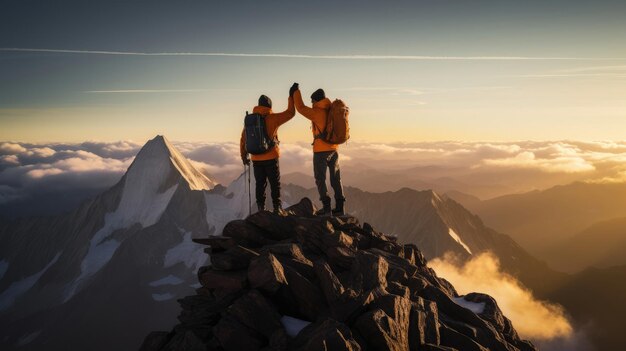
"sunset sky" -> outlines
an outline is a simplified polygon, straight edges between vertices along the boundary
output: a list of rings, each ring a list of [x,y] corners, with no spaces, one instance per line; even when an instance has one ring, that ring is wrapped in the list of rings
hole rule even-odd
[[[5,1],[0,2],[0,140],[32,142],[99,140],[145,140],[161,133],[173,140],[229,142],[238,137],[245,111],[253,108],[260,93],[270,95],[278,112],[286,107],[288,87],[296,80],[307,98],[315,88],[323,87],[330,98],[341,97],[351,108],[352,137],[357,141],[502,140],[623,140],[626,123],[626,1],[471,1],[307,2],[281,1],[261,2],[225,1]],[[300,115],[280,129],[281,140],[291,142],[310,140],[309,124]]]

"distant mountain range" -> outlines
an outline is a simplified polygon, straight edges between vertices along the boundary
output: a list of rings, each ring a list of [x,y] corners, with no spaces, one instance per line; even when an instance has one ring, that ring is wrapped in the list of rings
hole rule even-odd
[[[482,218],[487,225],[509,235],[534,255],[545,260],[551,265],[561,270],[575,272],[590,265],[606,267],[613,264],[626,264],[626,255],[620,255],[616,252],[626,244],[626,200],[626,184],[573,183],[568,185],[557,186],[546,190],[513,195],[507,195],[484,201],[478,201],[474,198],[455,192],[448,195]]]
[[[137,349],[147,331],[168,329],[174,322],[178,308],[175,299],[192,294],[197,285],[196,270],[208,262],[202,248],[190,239],[220,233],[226,222],[248,216],[248,180],[243,174],[225,188],[202,174],[163,137],[157,136],[143,147],[126,173],[117,184],[66,215],[0,222],[0,327],[3,331],[0,349],[44,349],[52,350],[83,349],[97,350]],[[504,268],[544,297],[551,294],[560,300],[566,292],[554,293],[565,283],[576,284],[572,277],[555,272],[529,254],[511,238],[490,228],[450,196],[442,196],[432,190],[418,191],[405,188],[393,192],[373,193],[347,187],[348,210],[386,233],[397,235],[399,243],[415,243],[427,258],[439,257],[449,251],[463,259],[489,250],[500,259]],[[316,190],[285,184],[283,193],[285,202],[293,204],[306,196],[316,200]]]

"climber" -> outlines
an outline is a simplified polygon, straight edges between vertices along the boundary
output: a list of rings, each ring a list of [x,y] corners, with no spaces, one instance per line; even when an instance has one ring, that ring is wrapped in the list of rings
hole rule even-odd
[[[294,117],[295,113],[293,98],[294,88],[289,89],[288,107],[285,111],[278,113],[272,113],[272,102],[270,98],[264,95],[259,96],[258,105],[254,107],[252,114],[246,114],[245,120],[240,142],[240,151],[243,165],[249,165],[251,159],[256,183],[255,191],[258,211],[265,211],[266,187],[269,180],[274,213],[283,215],[280,193],[279,144],[277,132],[279,126],[285,123]]]
[[[329,143],[322,139],[321,134],[325,129],[329,110],[332,102],[326,97],[323,89],[316,90],[311,96],[312,107],[306,106],[303,101],[298,83],[294,83],[291,89],[294,90],[293,98],[296,110],[302,115],[312,121],[312,130],[314,138],[313,145],[313,160],[314,176],[316,184],[323,207],[315,214],[322,215],[335,215],[339,216],[344,214],[344,209],[345,199],[342,184],[339,164],[338,145]],[[331,199],[328,194],[326,183],[326,172],[328,168],[330,176],[330,183],[334,191],[336,207],[331,212]]]

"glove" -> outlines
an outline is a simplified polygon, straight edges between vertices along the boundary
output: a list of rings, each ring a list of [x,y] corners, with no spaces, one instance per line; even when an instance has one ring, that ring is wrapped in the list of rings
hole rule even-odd
[[[298,83],[294,83],[291,87],[289,91],[289,96],[292,97],[295,91],[298,90],[299,90],[299,85]]]
[[[250,160],[247,155],[246,156],[242,156],[242,161],[244,165],[248,165],[250,164]]]

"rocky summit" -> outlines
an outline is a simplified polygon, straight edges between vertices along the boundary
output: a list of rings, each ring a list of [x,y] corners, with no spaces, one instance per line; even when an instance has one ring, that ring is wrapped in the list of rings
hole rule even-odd
[[[354,217],[320,217],[314,215],[314,207],[309,199],[305,198],[288,209],[285,217],[266,212],[255,213],[244,220],[233,220],[224,227],[223,234],[193,241],[209,246],[204,250],[210,257],[211,264],[199,269],[198,278],[202,286],[196,290],[196,295],[178,300],[182,309],[178,318],[180,322],[171,332],[155,331],[146,336],[141,351],[174,350],[464,350],[536,350],[532,343],[521,339],[508,319],[503,315],[494,299],[487,295],[475,293],[459,296],[452,285],[429,268],[423,255],[414,244],[398,244],[394,237],[376,231],[367,223],[362,224]]]

